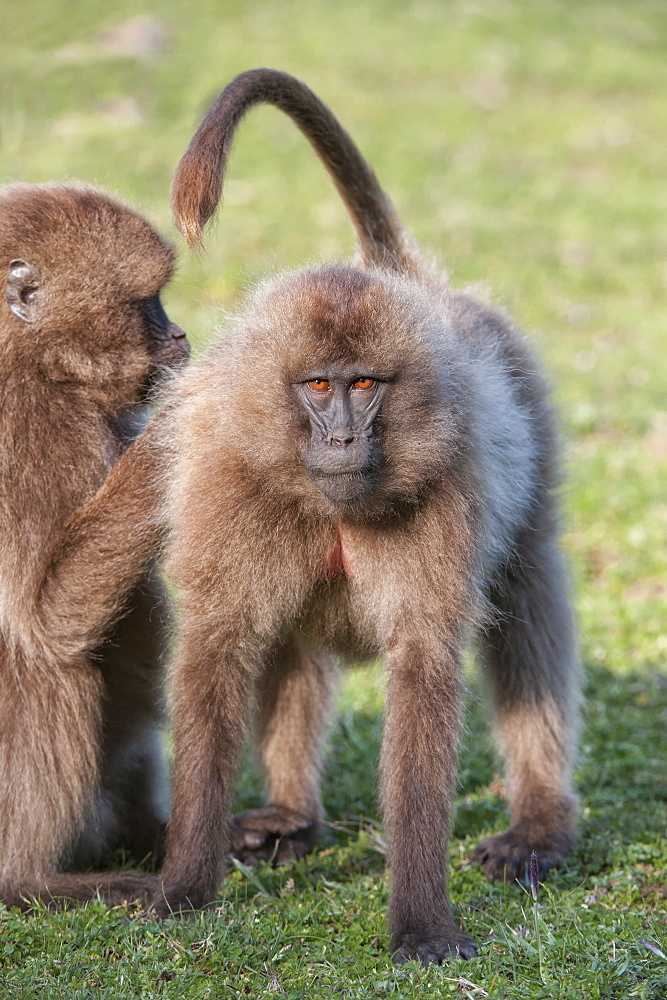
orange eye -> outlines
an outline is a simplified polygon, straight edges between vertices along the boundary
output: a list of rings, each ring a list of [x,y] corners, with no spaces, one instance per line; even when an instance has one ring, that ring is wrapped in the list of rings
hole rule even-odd
[[[353,383],[353,389],[365,391],[369,390],[373,387],[375,383],[373,379],[367,378],[361,378]]]
[[[310,389],[315,392],[323,393],[329,391],[331,387],[329,380],[317,379],[308,382],[307,384]]]

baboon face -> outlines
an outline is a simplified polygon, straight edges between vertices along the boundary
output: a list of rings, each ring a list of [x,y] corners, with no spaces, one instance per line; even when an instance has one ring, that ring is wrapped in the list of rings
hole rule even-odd
[[[143,338],[148,347],[151,367],[145,387],[145,392],[150,392],[160,380],[165,370],[170,370],[182,367],[190,356],[190,346],[184,331],[170,320],[164,309],[159,293],[139,304],[138,309]]]
[[[435,485],[458,446],[466,417],[464,373],[443,322],[420,289],[398,277],[378,272],[367,273],[348,265],[327,265],[272,280],[260,286],[224,347],[225,373],[220,394],[230,393],[225,409],[230,421],[225,447],[236,450],[242,462],[257,475],[267,476],[288,495],[304,497],[322,513],[364,520],[417,502]]]
[[[363,499],[377,484],[382,463],[382,448],[373,426],[390,386],[372,373],[337,367],[326,366],[321,370],[313,371],[294,386],[298,401],[305,412],[310,426],[310,438],[302,450],[303,461],[313,482],[330,501],[344,503]]]

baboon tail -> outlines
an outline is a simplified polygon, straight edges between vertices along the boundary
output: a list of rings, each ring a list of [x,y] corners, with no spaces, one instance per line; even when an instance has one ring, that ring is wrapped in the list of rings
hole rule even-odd
[[[78,874],[74,873],[56,874],[45,877],[44,882],[38,885],[8,888],[0,887],[0,900],[8,906],[14,906],[26,911],[34,907],[38,901],[51,908],[65,906],[70,902],[85,902],[98,897],[109,905],[120,905],[136,901],[149,903],[160,889],[160,878],[156,875],[127,871],[128,872]]]
[[[202,249],[202,229],[215,212],[221,196],[224,173],[236,128],[247,111],[258,103],[271,103],[292,118],[310,142],[332,178],[349,211],[357,232],[363,261],[367,266],[380,265],[402,273],[412,274],[418,269],[416,259],[392,205],[360,151],[332,113],[307,86],[287,73],[271,69],[262,68],[244,72],[233,79],[221,94],[197,130],[177,169],[172,186],[172,205],[176,224],[190,246]]]

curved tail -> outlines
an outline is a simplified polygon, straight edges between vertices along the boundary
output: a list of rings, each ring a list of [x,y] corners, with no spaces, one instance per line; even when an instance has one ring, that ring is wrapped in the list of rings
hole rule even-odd
[[[414,273],[416,261],[394,209],[359,150],[331,112],[308,87],[287,73],[270,69],[255,69],[240,74],[227,86],[197,130],[177,169],[172,186],[172,206],[176,224],[190,246],[201,248],[203,228],[215,212],[221,196],[224,173],[236,128],[247,111],[259,102],[273,104],[293,119],[309,141],[331,176],[350,214],[356,229],[363,260],[367,266],[379,265],[404,273]]]

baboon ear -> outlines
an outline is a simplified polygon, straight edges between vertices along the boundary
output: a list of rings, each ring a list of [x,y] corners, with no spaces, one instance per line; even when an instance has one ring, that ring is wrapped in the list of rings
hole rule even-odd
[[[38,318],[38,294],[40,286],[39,273],[35,266],[21,259],[15,259],[10,262],[6,283],[6,299],[12,313],[25,322],[32,323]]]

